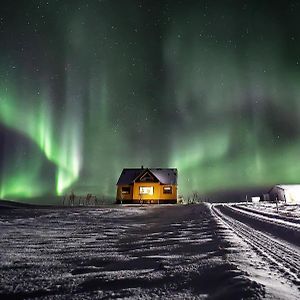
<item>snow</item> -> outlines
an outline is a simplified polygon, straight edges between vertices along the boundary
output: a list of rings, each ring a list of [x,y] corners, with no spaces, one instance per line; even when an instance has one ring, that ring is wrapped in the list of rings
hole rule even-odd
[[[247,213],[248,216],[252,216],[253,218],[257,218],[266,222],[270,223],[274,223],[282,225],[282,226],[291,227],[295,230],[300,230],[300,223],[298,219],[296,218],[289,217],[288,219],[286,218],[282,218],[282,216],[264,212],[265,211],[254,209],[249,209],[248,206],[246,210],[245,211],[243,206],[241,206],[231,205],[231,208],[241,213]]]
[[[261,213],[268,214],[272,216],[277,218],[279,217],[283,219],[287,220],[291,219],[292,221],[297,220],[300,224],[300,205],[289,205],[282,202],[279,202],[278,209],[278,213],[277,210],[276,203],[268,202],[260,202],[259,204],[245,203],[239,203],[239,206],[242,207],[257,211]]]
[[[297,245],[300,241],[294,240],[292,244],[288,243],[280,238],[275,229],[270,236],[269,232],[261,231],[256,229],[254,223],[249,226],[233,218],[234,214],[240,214],[240,210],[230,208],[232,214],[226,214],[226,210],[230,206],[226,205],[220,205],[213,209],[216,215],[226,228],[229,228],[235,232],[233,239],[241,244],[240,248],[245,251],[242,260],[250,275],[252,274],[256,281],[264,285],[267,296],[267,298],[273,298],[275,294],[275,299],[299,299],[299,293],[300,283],[298,270],[300,269],[300,249]],[[247,212],[245,215],[252,217],[252,213]],[[248,251],[250,246],[255,251]],[[239,256],[236,254],[234,260]],[[245,256],[248,257],[245,261]]]
[[[5,250],[0,253],[0,297],[51,299],[139,298],[146,299],[204,299],[208,298],[225,299],[249,299],[266,298],[295,299],[299,298],[299,274],[293,269],[300,265],[300,252],[298,248],[284,241],[278,241],[248,224],[244,224],[227,213],[226,209],[219,206],[212,208],[204,203],[199,205],[153,206],[123,206],[95,208],[35,209],[0,209],[0,247]],[[268,244],[269,248],[277,248],[272,253],[259,244]],[[234,208],[235,214],[245,212],[240,206]],[[278,258],[276,254],[281,256],[284,248],[286,260]],[[260,210],[245,213],[258,215]],[[271,220],[271,216],[262,216]]]

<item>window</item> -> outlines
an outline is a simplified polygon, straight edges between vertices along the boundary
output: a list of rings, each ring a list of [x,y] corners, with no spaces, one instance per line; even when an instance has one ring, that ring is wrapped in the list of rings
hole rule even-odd
[[[154,188],[152,187],[154,186],[146,187],[141,186],[139,189],[139,194],[142,195],[153,195]]]
[[[122,187],[122,194],[130,194],[130,187]]]
[[[164,187],[163,188],[163,193],[166,194],[172,194],[172,187],[170,186],[166,186]]]

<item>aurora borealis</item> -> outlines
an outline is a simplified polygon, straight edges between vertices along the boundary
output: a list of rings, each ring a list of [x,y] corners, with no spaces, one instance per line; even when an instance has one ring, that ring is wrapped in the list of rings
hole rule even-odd
[[[202,193],[221,190],[269,185],[277,183],[300,183],[300,166],[298,159],[300,152],[300,9],[298,1],[210,1],[149,0],[55,1],[24,1],[2,1],[0,14],[0,198],[12,199],[60,195],[73,190],[81,195],[88,192],[114,197],[117,178],[124,167],[166,167],[179,168],[179,193],[186,194],[196,190]]]

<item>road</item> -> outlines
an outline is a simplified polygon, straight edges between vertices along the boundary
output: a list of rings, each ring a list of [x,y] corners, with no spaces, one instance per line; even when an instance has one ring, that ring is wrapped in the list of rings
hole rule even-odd
[[[249,245],[261,257],[268,263],[271,269],[279,271],[283,276],[296,291],[297,288],[300,292],[300,251],[299,246],[300,242],[299,233],[299,224],[290,220],[289,222],[285,222],[279,219],[267,217],[248,211],[247,211],[235,206],[223,205],[212,205],[212,214],[228,228]]]

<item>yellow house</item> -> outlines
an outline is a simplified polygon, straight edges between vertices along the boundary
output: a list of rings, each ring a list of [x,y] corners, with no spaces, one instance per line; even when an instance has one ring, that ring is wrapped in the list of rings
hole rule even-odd
[[[117,203],[157,203],[161,204],[168,203],[177,204],[177,169],[171,168],[144,168],[143,167],[136,169],[123,169],[121,174],[117,183],[117,194],[116,199]]]

